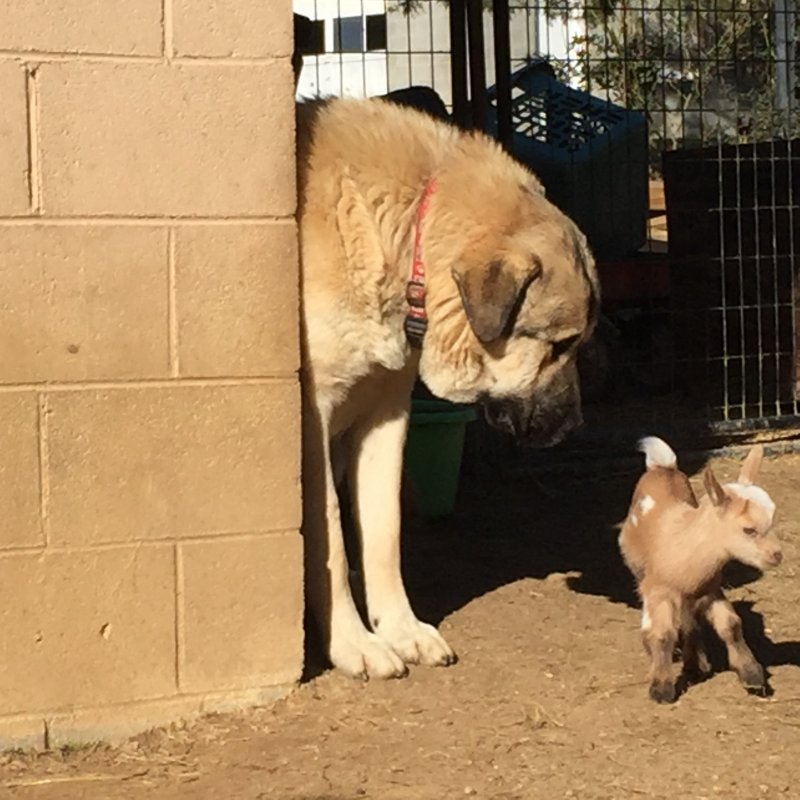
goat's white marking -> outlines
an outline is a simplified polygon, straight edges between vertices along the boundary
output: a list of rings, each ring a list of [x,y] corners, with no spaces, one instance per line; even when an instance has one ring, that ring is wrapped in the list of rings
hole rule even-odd
[[[635,526],[638,524],[638,519],[636,515],[635,514],[631,514],[630,516],[630,520],[632,525]]]
[[[650,630],[652,623],[646,604],[644,604],[642,612],[641,625],[641,629],[644,631]]]
[[[642,516],[644,516],[655,507],[655,502],[653,498],[649,495],[645,495],[639,502],[639,508]]]
[[[669,445],[660,438],[651,436],[643,438],[638,444],[638,449],[646,455],[646,466],[648,470],[654,467],[676,468],[677,464],[677,459],[676,455]]]
[[[775,512],[775,504],[766,491],[760,487],[753,485],[747,485],[735,483],[726,484],[724,488],[743,498],[748,500],[762,507],[769,516],[771,522]]]

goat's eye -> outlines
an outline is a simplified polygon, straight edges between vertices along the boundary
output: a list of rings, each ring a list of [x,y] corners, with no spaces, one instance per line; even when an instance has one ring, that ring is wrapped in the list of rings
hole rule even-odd
[[[758,532],[757,529],[750,527],[746,527],[742,530],[746,535],[751,537],[756,536]]]

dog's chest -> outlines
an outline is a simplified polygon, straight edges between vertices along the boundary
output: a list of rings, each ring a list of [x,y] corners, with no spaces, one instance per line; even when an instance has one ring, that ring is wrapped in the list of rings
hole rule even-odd
[[[407,411],[412,387],[417,373],[417,359],[413,355],[400,371],[389,371],[379,367],[372,368],[370,372],[338,396],[331,410],[329,427],[330,435],[335,436],[349,429],[357,421],[373,417],[377,409],[382,409],[381,413],[393,414]]]
[[[402,370],[411,354],[403,332],[401,317],[380,322],[362,318],[358,319],[349,310],[336,314],[329,314],[308,318],[308,358],[312,366],[316,383],[334,383],[350,386],[378,367],[391,371]]]

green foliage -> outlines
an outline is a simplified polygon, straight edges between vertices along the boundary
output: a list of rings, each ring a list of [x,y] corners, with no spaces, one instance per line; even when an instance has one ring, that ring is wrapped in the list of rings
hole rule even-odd
[[[635,6],[620,0],[594,5],[584,4],[584,0],[546,0],[546,12],[553,18],[584,17],[586,32],[572,39],[573,56],[561,69],[591,92],[628,107],[648,112],[653,150],[712,141],[740,142],[798,135],[800,123],[793,96],[787,109],[776,109],[776,62],[773,35],[774,21],[773,0],[639,0]]]
[[[553,63],[557,76],[625,107],[644,110],[648,115],[653,156],[665,149],[714,142],[745,142],[800,136],[800,111],[793,93],[786,108],[776,103],[775,0],[526,0],[512,0],[512,12],[526,9],[532,14],[542,9],[552,18],[567,21],[572,29],[584,29],[572,38],[570,58]],[[794,64],[794,44],[800,31],[793,15],[788,21],[789,54],[792,85],[798,82]],[[394,8],[408,14],[420,12],[430,1],[447,4],[447,0],[395,0]],[[493,0],[483,0],[484,7],[490,10]],[[582,19],[586,26],[575,24]]]

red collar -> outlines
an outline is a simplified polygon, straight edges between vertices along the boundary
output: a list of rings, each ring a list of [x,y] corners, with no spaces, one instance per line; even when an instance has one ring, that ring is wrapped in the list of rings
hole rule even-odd
[[[421,254],[421,226],[429,207],[431,197],[437,188],[436,179],[431,179],[426,185],[419,202],[416,215],[410,279],[407,284],[406,297],[408,308],[404,325],[406,336],[410,344],[414,347],[421,348],[427,325],[427,317],[425,309],[425,269]]]

